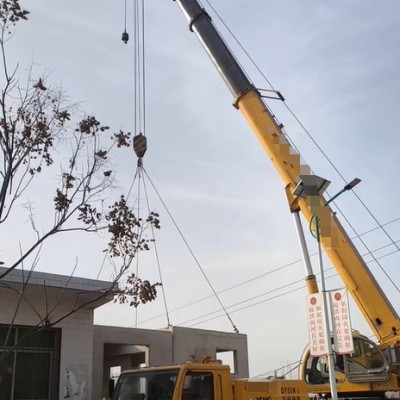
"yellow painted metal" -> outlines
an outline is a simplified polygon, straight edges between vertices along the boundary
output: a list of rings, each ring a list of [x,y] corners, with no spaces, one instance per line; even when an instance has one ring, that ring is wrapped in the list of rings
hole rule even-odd
[[[241,380],[234,381],[234,394],[235,400],[276,400],[274,399],[283,400],[309,400],[308,387],[301,380],[283,380],[278,379],[269,381]]]
[[[320,223],[320,241],[331,262],[376,336],[383,348],[398,341],[397,333],[400,332],[400,322],[398,316],[363,260],[329,206],[325,206],[326,200],[321,196],[313,196],[306,199],[292,197],[292,201],[289,200],[291,209],[299,209],[309,224],[314,215],[318,216]],[[267,107],[256,89],[250,89],[238,98],[235,105],[242,113],[263,147],[283,181],[287,193],[291,193],[295,189],[297,177],[310,174],[310,166],[301,163],[301,158],[288,141],[284,133]]]
[[[307,292],[310,294],[318,293],[319,291],[316,280],[316,276],[314,275],[308,275],[305,280],[306,280],[306,282]]]
[[[308,386],[302,380],[284,380],[278,379],[269,381],[263,380],[242,379],[238,380],[232,380],[229,367],[228,366],[210,363],[187,363],[179,366],[180,370],[174,393],[173,400],[182,400],[182,395],[184,387],[184,379],[187,372],[207,372],[213,374],[215,383],[214,392],[214,400],[309,400],[308,391]]]

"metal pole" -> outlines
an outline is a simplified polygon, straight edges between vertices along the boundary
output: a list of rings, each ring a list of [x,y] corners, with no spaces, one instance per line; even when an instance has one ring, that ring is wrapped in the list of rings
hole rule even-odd
[[[296,228],[296,230],[299,242],[303,260],[307,276],[312,275],[313,275],[313,272],[307,247],[303,229],[302,228],[300,217],[298,211],[292,213],[294,220]]]
[[[321,280],[321,290],[323,301],[325,313],[324,318],[327,348],[330,388],[331,386],[331,400],[338,400],[336,381],[334,365],[334,356],[333,349],[331,341],[330,326],[329,320],[327,315],[328,311],[327,292],[326,293],[325,282],[324,271],[323,267],[322,254],[319,231],[319,220],[317,216],[315,216],[316,230],[317,239],[318,247],[318,255],[319,265]]]

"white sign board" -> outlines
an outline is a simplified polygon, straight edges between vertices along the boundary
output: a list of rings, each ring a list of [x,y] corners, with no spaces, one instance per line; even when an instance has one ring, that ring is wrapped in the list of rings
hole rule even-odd
[[[315,293],[317,294],[308,295],[306,299],[307,301],[307,309],[309,332],[310,352],[312,356],[319,356],[324,355],[328,353],[327,349],[328,347],[326,341],[326,333],[325,312],[323,300],[322,293]]]
[[[332,318],[335,346],[335,354],[348,354],[354,351],[350,318],[347,293],[346,289],[335,290],[330,291],[330,297]]]

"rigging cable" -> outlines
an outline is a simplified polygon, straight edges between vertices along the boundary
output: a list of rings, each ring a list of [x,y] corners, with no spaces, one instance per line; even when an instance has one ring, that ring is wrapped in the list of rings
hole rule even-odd
[[[149,201],[145,182],[143,174],[143,157],[147,149],[146,126],[146,109],[145,105],[146,99],[145,52],[145,15],[144,0],[135,0],[134,5],[134,66],[133,70],[134,80],[134,127],[133,148],[137,157],[137,168],[134,178],[127,195],[127,201],[132,193],[136,178],[138,182],[137,191],[137,219],[141,220],[141,210],[140,206],[141,196],[141,186],[143,184],[148,212],[150,213]],[[160,278],[168,326],[171,326],[170,322],[161,271],[158,252],[155,239],[154,228],[151,224],[152,240],[154,244],[158,269]],[[124,0],[125,4],[124,27],[124,31],[122,35],[122,40],[126,45],[129,39],[129,35],[126,30],[127,10],[127,0]],[[139,277],[139,253],[137,250],[136,255],[136,277]],[[138,248],[140,245],[142,231],[140,226],[137,226],[137,234]],[[138,311],[136,307],[135,312],[135,327],[137,327],[138,319]]]
[[[125,44],[127,44],[129,40],[129,35],[127,32],[126,28],[127,24],[126,25],[127,19],[127,0],[125,0],[124,3],[124,30],[122,34],[121,39]]]
[[[181,230],[173,217],[166,204],[150,178],[144,168],[144,172],[152,187],[162,204],[183,241],[196,264],[205,279],[212,291],[214,295],[221,307],[224,312],[224,315],[227,317],[231,324],[235,333],[239,333],[239,331],[221,300],[218,294],[210,281],[201,265],[190,246],[187,241]]]
[[[163,296],[164,305],[166,312],[167,324],[168,328],[172,326],[170,321],[165,291],[165,287],[163,283],[161,268],[161,267],[158,250],[157,245],[155,238],[154,226],[152,225],[151,224],[151,228],[153,243],[157,264],[158,271],[160,279],[161,284],[161,288]],[[143,185],[145,193],[147,208],[149,216],[150,214],[150,205],[149,205],[147,189],[145,179],[143,179]]]
[[[134,135],[141,134],[145,135],[145,98],[146,94],[145,87],[145,20],[145,13],[144,0],[135,0],[134,5],[134,56],[134,66],[133,70],[135,91],[134,92]],[[126,45],[129,40],[129,35],[126,30],[127,10],[127,0],[125,0],[124,21],[125,23],[122,35],[122,40]]]
[[[339,176],[346,184],[348,183],[342,174],[310,133],[303,124],[291,108],[287,105],[286,101],[282,101],[285,107],[293,117],[319,151]],[[234,40],[245,54],[256,69],[262,76],[273,91],[277,94],[277,91],[253,59],[233,33],[215,9],[208,0],[205,0],[210,7]],[[353,194],[378,226],[384,233],[395,247],[400,250],[399,246],[389,233],[379,221],[368,207],[362,200],[353,189]],[[333,201],[342,216],[369,253],[374,257],[366,243],[360,239],[358,232],[355,228],[344,215],[344,214],[337,205]],[[376,258],[375,261],[376,263],[394,287],[400,294],[400,289]],[[289,136],[285,131],[285,135],[289,138]]]
[[[137,197],[137,220],[140,221],[141,215],[140,213],[141,211],[140,207],[141,191],[140,192],[141,187],[140,182],[141,184],[141,168],[138,164],[137,171],[138,178]],[[137,248],[139,249],[141,238],[141,226],[139,223],[136,228],[137,232]],[[139,265],[140,251],[136,251],[136,277],[139,277]],[[137,328],[138,318],[138,307],[135,307],[135,328]]]

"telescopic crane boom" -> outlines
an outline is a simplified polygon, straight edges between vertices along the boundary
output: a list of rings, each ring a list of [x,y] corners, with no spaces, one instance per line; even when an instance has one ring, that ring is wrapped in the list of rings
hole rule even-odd
[[[309,165],[301,164],[301,158],[297,151],[290,144],[281,126],[269,109],[259,91],[254,86],[241,67],[212,22],[210,16],[201,6],[197,0],[175,0],[184,13],[189,23],[189,29],[196,34],[233,96],[234,100],[234,105],[243,115],[263,147],[283,181],[293,211],[300,210],[308,223],[317,212],[321,221],[321,244],[337,272],[348,289],[357,305],[364,316],[380,344],[386,346],[397,342],[400,325],[399,317],[338,220],[322,195],[317,195],[305,198],[296,198],[293,194],[300,176],[304,177],[311,174]],[[276,92],[278,99],[284,101],[280,93]]]
[[[233,105],[240,111],[255,134],[278,173],[283,181],[290,208],[293,213],[301,213],[310,224],[316,216],[319,224],[319,240],[324,250],[376,337],[380,347],[364,336],[354,333],[355,352],[350,355],[337,357],[334,365],[338,391],[341,397],[385,398],[385,392],[392,391],[400,392],[400,321],[399,317],[335,215],[327,202],[315,185],[319,178],[312,174],[309,166],[302,163],[300,155],[291,145],[281,125],[267,106],[261,93],[250,80],[212,22],[210,16],[197,0],[175,0],[185,15],[189,24],[189,29],[195,33],[233,96]],[[308,391],[330,397],[330,389],[325,373],[329,370],[321,357],[312,357],[307,349],[300,368],[301,379],[310,386]],[[309,292],[317,291],[315,276],[311,274],[306,279]],[[277,100],[285,101],[279,92],[275,92]],[[306,195],[299,195],[302,184]]]

